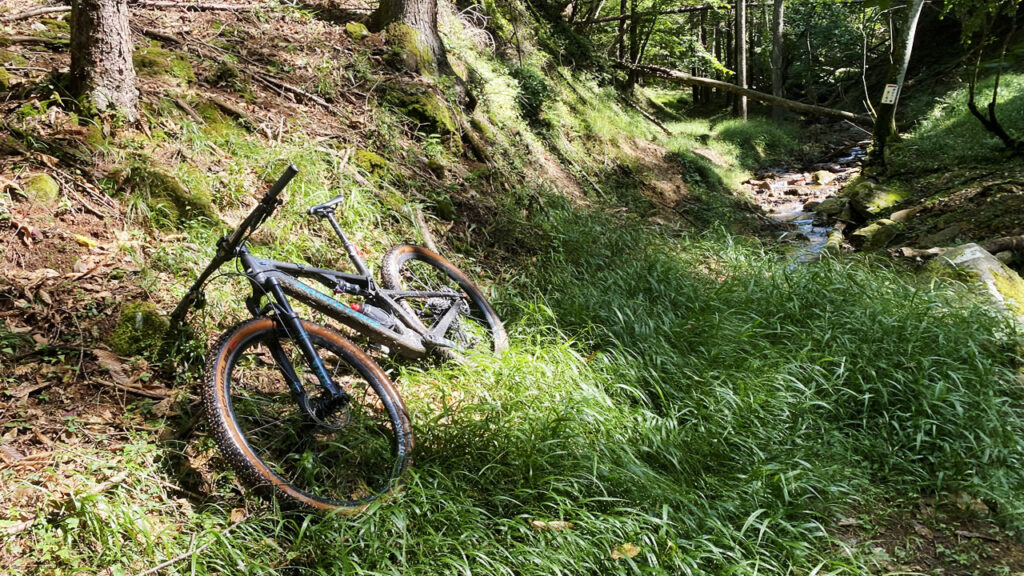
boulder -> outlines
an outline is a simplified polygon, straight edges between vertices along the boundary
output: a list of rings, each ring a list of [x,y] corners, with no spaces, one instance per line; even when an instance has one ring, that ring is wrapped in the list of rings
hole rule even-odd
[[[345,26],[345,32],[353,41],[360,41],[370,36],[371,34],[367,27],[364,24],[356,22],[348,22]]]
[[[813,179],[816,184],[821,185],[826,185],[831,183],[836,179],[836,175],[830,171],[824,170],[817,170],[813,175]]]
[[[22,187],[24,194],[32,201],[44,206],[51,207],[55,207],[60,197],[60,186],[52,177],[47,174],[37,174],[28,179]]]
[[[857,249],[869,251],[884,248],[895,237],[898,232],[900,227],[897,223],[887,219],[881,219],[871,224],[858,229],[851,234],[850,241]]]
[[[838,216],[849,206],[849,199],[842,197],[831,197],[818,204],[814,210],[817,214],[821,214],[827,216]]]
[[[951,249],[940,256],[933,259],[929,265],[933,272],[942,273],[941,267],[952,268],[961,273],[965,273],[980,286],[997,307],[1013,312],[1020,321],[1024,324],[1024,280],[1019,275],[977,244],[971,243]]]
[[[889,189],[869,180],[861,180],[845,188],[844,194],[850,201],[850,205],[855,212],[865,219],[876,215],[882,211],[895,205],[904,199],[904,195],[900,192]]]

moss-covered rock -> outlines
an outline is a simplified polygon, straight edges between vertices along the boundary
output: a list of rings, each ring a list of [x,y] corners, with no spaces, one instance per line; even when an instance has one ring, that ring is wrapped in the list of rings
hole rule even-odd
[[[376,153],[363,149],[357,149],[352,156],[352,160],[353,164],[369,176],[379,179],[386,179],[390,174],[391,170],[390,163],[385,159]]]
[[[906,195],[898,191],[886,188],[877,183],[867,180],[860,180],[844,189],[844,194],[850,201],[850,205],[855,212],[866,219],[872,217],[902,201]]]
[[[121,174],[121,190],[126,194],[137,196],[149,210],[151,224],[157,227],[179,227],[189,221],[204,220],[214,223],[219,223],[220,219],[209,197],[201,191],[189,191],[174,177],[156,169],[137,164]]]
[[[8,90],[10,87],[10,77],[9,73],[6,68],[0,67],[0,90]]]
[[[147,47],[135,51],[133,55],[133,65],[138,76],[154,78],[159,77],[168,77],[186,84],[194,83],[196,79],[193,68],[186,54],[169,51],[154,47]]]
[[[900,227],[897,223],[887,219],[882,219],[861,228],[853,232],[850,237],[850,241],[853,246],[859,249],[868,251],[881,249],[887,246],[895,237],[898,232]]]
[[[1014,313],[1020,322],[1024,325],[1024,280],[1015,272],[978,245],[972,243],[953,248],[930,262],[926,270],[935,275],[948,276],[949,269],[974,281],[996,306]]]
[[[371,34],[367,27],[364,24],[356,22],[348,22],[345,26],[345,33],[353,40],[360,41],[370,36]]]
[[[408,118],[420,124],[426,128],[425,132],[438,134],[444,137],[458,135],[458,127],[447,105],[432,89],[424,85],[410,84],[393,84],[387,87],[383,100]]]
[[[110,344],[114,352],[122,356],[133,356],[140,355],[150,357],[155,357],[160,349],[165,335],[169,327],[169,321],[160,315],[155,305],[145,302],[134,302],[126,305],[122,310],[120,319],[110,340]]]
[[[46,206],[55,206],[60,197],[60,188],[58,183],[52,177],[47,174],[37,174],[28,179],[22,187],[24,194],[33,202]]]
[[[27,60],[19,54],[8,50],[0,50],[0,65],[25,66],[28,64]]]

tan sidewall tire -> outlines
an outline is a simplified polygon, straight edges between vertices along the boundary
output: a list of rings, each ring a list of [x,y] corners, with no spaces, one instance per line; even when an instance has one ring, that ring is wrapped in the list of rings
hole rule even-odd
[[[232,416],[229,402],[228,377],[227,371],[232,364],[232,355],[251,340],[276,329],[276,320],[261,316],[238,325],[224,334],[213,348],[207,362],[203,393],[203,400],[208,423],[220,450],[236,471],[251,485],[257,487],[272,487],[277,496],[313,509],[357,513],[370,503],[352,506],[317,498],[296,488],[270,470],[255,454]],[[404,455],[399,477],[405,473],[412,461],[413,438],[407,410],[392,382],[372,358],[357,346],[332,329],[303,320],[303,327],[311,336],[335,345],[350,356],[349,361],[380,395],[387,395],[397,415],[396,432],[400,440],[399,453]]]

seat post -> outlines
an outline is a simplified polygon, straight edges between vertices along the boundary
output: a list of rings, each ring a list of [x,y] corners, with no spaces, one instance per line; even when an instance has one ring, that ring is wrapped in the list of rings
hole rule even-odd
[[[347,238],[337,222],[334,215],[333,211],[327,211],[324,215],[330,223],[333,229],[341,241],[350,259],[360,275],[369,277],[370,273],[364,262],[358,253],[355,246]]]

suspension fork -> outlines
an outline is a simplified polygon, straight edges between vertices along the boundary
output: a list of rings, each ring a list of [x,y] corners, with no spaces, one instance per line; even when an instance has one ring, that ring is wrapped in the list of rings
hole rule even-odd
[[[324,400],[316,405],[311,405],[309,396],[279,341],[274,340],[268,344],[272,356],[288,382],[293,396],[305,412],[317,420],[323,418],[332,408],[346,404],[351,397],[333,381],[315,348],[307,331],[303,328],[301,320],[291,307],[277,279],[269,277],[263,285],[275,300],[276,320],[280,326],[297,344],[307,365],[311,368],[319,383],[328,394]],[[257,305],[247,302],[251,310]]]

